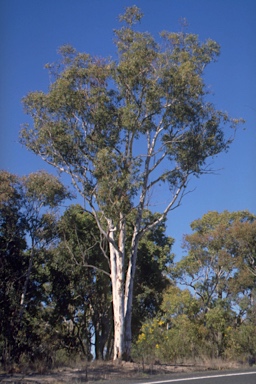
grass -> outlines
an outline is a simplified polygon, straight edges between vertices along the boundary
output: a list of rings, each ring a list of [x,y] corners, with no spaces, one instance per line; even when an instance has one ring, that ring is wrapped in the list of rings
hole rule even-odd
[[[0,380],[7,383],[6,378],[8,378],[8,382],[37,383],[57,384],[70,383],[75,384],[104,382],[108,380],[112,380],[129,379],[133,378],[135,379],[146,378],[152,375],[174,373],[180,373],[211,370],[224,370],[242,368],[250,364],[236,361],[227,361],[219,359],[202,358],[204,359],[189,359],[181,361],[176,361],[175,364],[162,364],[158,363],[150,364],[142,364],[138,362],[115,364],[111,362],[94,361],[89,363],[85,361],[72,361],[71,364],[65,366],[59,366],[49,370],[39,361],[33,365],[27,366],[14,367],[13,371],[3,372],[0,376]]]

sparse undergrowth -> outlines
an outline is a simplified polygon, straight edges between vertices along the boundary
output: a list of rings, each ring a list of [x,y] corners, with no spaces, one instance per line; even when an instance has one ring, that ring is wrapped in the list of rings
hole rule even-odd
[[[219,359],[204,359],[206,360],[188,361],[171,365],[158,363],[152,364],[144,364],[136,362],[115,364],[112,362],[105,362],[95,361],[87,364],[81,363],[71,367],[61,367],[46,371],[42,371],[42,367],[38,366],[38,370],[34,371],[28,369],[22,372],[21,367],[15,366],[7,372],[1,371],[0,378],[1,383],[24,383],[28,384],[43,383],[55,384],[68,383],[87,383],[104,382],[110,380],[130,379],[134,378],[138,379],[147,377],[151,375],[161,375],[171,373],[180,373],[211,370],[219,370],[236,369],[248,366],[249,362],[226,361]]]

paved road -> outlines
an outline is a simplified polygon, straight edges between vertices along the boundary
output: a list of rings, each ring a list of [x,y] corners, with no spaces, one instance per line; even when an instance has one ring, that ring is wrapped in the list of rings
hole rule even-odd
[[[173,384],[177,383],[178,384],[212,384],[256,384],[256,369],[252,370],[240,371],[231,371],[221,372],[215,373],[217,372],[207,374],[205,373],[188,374],[184,375],[180,375],[174,378],[170,376],[168,380],[167,374],[164,378],[146,380],[145,381],[141,380],[130,384],[169,384],[167,383]]]
[[[160,376],[152,376],[151,378],[145,379],[127,380],[129,379],[119,379],[108,381],[104,381],[104,384],[256,384],[256,368],[252,368],[244,370],[222,371],[218,371],[204,372],[180,374],[176,373],[171,374],[167,374]]]

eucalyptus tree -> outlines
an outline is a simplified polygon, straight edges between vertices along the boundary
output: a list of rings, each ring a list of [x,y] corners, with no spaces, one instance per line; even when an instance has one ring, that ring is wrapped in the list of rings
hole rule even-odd
[[[184,248],[189,253],[177,263],[175,269],[179,283],[189,286],[201,300],[201,304],[205,312],[212,307],[217,300],[222,300],[227,298],[234,301],[236,309],[239,303],[239,296],[249,294],[255,283],[255,277],[252,268],[256,247],[255,240],[255,222],[256,216],[247,211],[241,211],[233,212],[225,211],[221,213],[214,211],[210,211],[201,218],[196,220],[191,223],[192,234],[184,236]]]
[[[19,302],[23,284],[21,277],[25,272],[27,267],[27,262],[24,256],[24,250],[26,249],[25,230],[24,220],[20,211],[22,203],[22,199],[17,178],[7,172],[1,171],[0,174],[0,327],[1,331],[0,336],[0,346],[1,362],[4,367],[18,355],[16,339],[18,325],[19,325],[18,316],[20,307]]]
[[[22,353],[27,354],[32,353],[35,358],[37,348],[41,341],[40,333],[43,327],[41,305],[45,299],[43,283],[45,278],[42,266],[45,262],[47,248],[54,237],[55,219],[54,210],[62,200],[69,195],[66,189],[57,178],[44,172],[37,172],[24,177],[19,177],[6,171],[0,171],[0,276],[1,330],[0,349],[2,353],[2,359],[5,364],[18,362]]]
[[[219,213],[215,211],[211,211],[191,223],[193,233],[185,236],[184,241],[184,247],[189,253],[175,265],[177,282],[190,287],[198,299],[205,322],[206,327],[212,331],[212,345],[216,344],[217,355],[223,354],[225,347],[225,342],[228,342],[226,328],[234,329],[240,326],[242,322],[249,323],[255,316],[255,309],[256,285],[254,265],[256,246],[255,238],[256,234],[256,216],[247,211],[230,212],[226,211]]]
[[[60,48],[61,60],[55,64],[48,65],[51,77],[51,84],[48,92],[31,92],[23,100],[26,112],[32,117],[34,124],[25,126],[21,133],[21,141],[25,146],[61,172],[67,173],[86,203],[86,208],[93,214],[100,231],[109,243],[114,317],[114,360],[130,356],[132,300],[138,245],[144,233],[166,218],[167,214],[179,205],[190,177],[209,172],[208,159],[228,149],[232,139],[226,137],[224,125],[234,128],[239,121],[230,118],[227,114],[217,110],[207,99],[207,88],[204,81],[204,69],[219,56],[220,46],[211,39],[201,43],[195,34],[162,32],[158,41],[147,32],[139,32],[136,24],[142,17],[140,10],[134,6],[127,9],[120,17],[123,26],[115,32],[116,60],[94,57],[87,53],[78,53],[71,45]],[[151,221],[143,220],[143,211],[153,203],[153,195],[163,194],[161,215]],[[131,210],[136,212],[133,225],[133,235],[127,247],[126,218]]]
[[[27,249],[28,247],[29,262],[20,303],[21,306],[19,316],[21,321],[26,303],[26,295],[33,265],[34,259],[39,252],[43,250],[46,251],[48,247],[56,236],[56,221],[55,210],[63,201],[71,196],[67,190],[57,177],[51,175],[44,171],[39,171],[20,178],[20,186],[23,198],[22,213],[26,223],[25,227],[28,240]]]

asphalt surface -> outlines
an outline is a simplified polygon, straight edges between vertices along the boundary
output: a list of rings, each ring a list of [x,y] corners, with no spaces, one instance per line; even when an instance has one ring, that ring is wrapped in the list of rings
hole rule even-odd
[[[174,384],[214,384],[256,384],[256,368],[252,368],[247,370],[221,371],[206,372],[183,374],[166,374],[163,376],[153,376],[147,379],[125,380],[120,379],[117,381],[104,381],[104,384],[169,384],[167,383]]]

